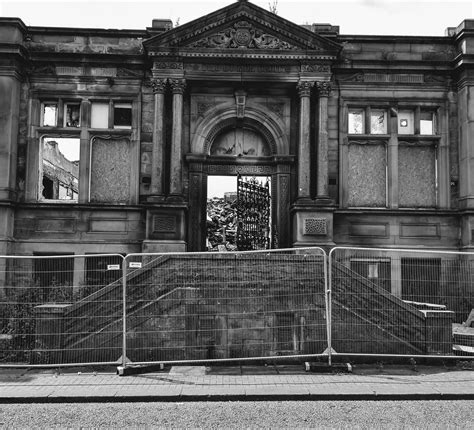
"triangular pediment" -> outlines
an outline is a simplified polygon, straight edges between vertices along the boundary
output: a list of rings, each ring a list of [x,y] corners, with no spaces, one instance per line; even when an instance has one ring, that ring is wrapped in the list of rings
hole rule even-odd
[[[214,53],[221,57],[238,53],[243,55],[260,53],[273,54],[285,52],[289,54],[296,53],[328,57],[335,57],[340,49],[340,45],[305,28],[282,18],[251,3],[244,1],[239,1],[227,7],[151,38],[144,42],[144,46],[150,55],[185,55],[190,52],[207,54]]]

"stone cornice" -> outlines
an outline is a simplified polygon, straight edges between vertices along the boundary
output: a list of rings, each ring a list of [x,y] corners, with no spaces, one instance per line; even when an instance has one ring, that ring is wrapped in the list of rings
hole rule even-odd
[[[180,50],[179,57],[188,58],[226,58],[265,59],[304,60],[315,60],[334,61],[336,56],[324,54],[315,54],[298,51],[290,51],[280,50],[274,51],[266,50],[264,51],[248,50],[240,52],[232,52],[220,50],[211,51],[213,50],[194,49],[196,50]],[[154,53],[153,56],[166,58],[171,56],[176,57],[176,51],[168,50],[170,51],[162,50],[161,51]]]

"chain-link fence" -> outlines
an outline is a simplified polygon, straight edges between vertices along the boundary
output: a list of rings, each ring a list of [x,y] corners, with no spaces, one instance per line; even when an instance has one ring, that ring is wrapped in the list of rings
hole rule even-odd
[[[4,256],[0,257],[0,366],[19,366],[64,364],[73,363],[109,363],[117,360],[121,357],[122,327],[116,324],[122,313],[122,268],[123,256],[112,254],[90,255],[77,256],[67,255]],[[100,341],[100,331],[109,326],[109,331],[114,333],[116,340],[114,346],[110,342],[104,347]]]
[[[454,356],[458,350],[461,354],[473,350],[470,340],[459,342],[461,333],[473,340],[474,330],[465,324],[474,305],[474,254],[438,251],[353,248],[338,247],[331,250],[329,255],[331,292],[330,296],[331,328],[330,345],[336,353],[351,355],[393,355]]]
[[[474,253],[337,247],[328,256],[319,248],[254,251],[250,252],[138,254],[0,256],[0,366],[57,366],[95,364],[194,363],[201,362],[321,358],[331,360],[333,355],[377,356],[474,357]]]
[[[326,302],[326,255],[321,248],[231,253],[135,254],[126,256],[126,332],[124,350],[128,359],[135,363],[139,363],[251,359],[321,354],[327,349]]]

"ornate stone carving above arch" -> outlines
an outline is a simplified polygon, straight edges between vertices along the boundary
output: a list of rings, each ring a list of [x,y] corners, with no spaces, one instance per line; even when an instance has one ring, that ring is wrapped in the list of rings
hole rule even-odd
[[[204,154],[209,155],[212,144],[217,136],[232,128],[241,127],[247,128],[256,132],[262,136],[271,151],[271,155],[289,155],[289,150],[288,139],[283,130],[278,122],[278,118],[274,112],[265,112],[252,108],[246,108],[245,118],[241,119],[237,119],[235,107],[229,107],[219,110],[212,109],[210,112],[206,112],[206,116],[200,123],[194,134],[191,144],[191,151],[195,154]]]
[[[235,118],[229,118],[216,124],[210,131],[206,139],[204,149],[204,154],[211,154],[212,147],[218,137],[237,128],[247,129],[255,132],[262,137],[264,141],[264,145],[268,147],[269,153],[264,155],[273,155],[277,154],[277,146],[274,138],[268,129],[256,120],[248,118],[241,120]],[[239,154],[233,153],[231,155],[237,155]]]

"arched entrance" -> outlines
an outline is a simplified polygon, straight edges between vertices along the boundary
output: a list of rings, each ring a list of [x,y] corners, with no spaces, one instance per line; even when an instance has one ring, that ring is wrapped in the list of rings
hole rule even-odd
[[[233,176],[237,182],[237,175],[252,177],[258,177],[269,178],[271,193],[271,209],[272,247],[285,247],[290,246],[290,225],[289,218],[290,196],[290,170],[295,158],[287,155],[277,155],[277,149],[278,145],[273,134],[258,121],[250,118],[241,119],[233,118],[227,118],[210,129],[203,146],[203,154],[190,154],[186,156],[189,172],[189,193],[188,250],[193,251],[201,251],[206,249],[206,215],[208,180],[213,176]]]

